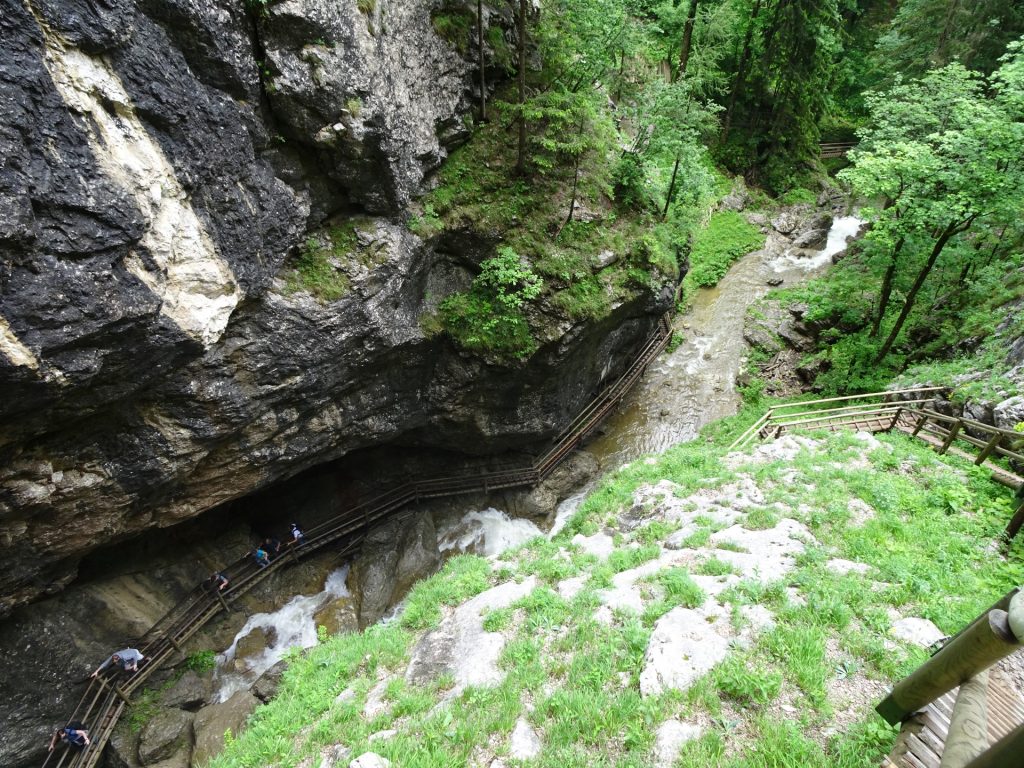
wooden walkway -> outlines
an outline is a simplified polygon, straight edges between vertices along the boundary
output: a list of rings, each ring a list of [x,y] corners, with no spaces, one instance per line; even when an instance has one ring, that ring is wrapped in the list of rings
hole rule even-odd
[[[988,471],[994,481],[1011,488],[1019,487],[1024,482],[1024,478],[987,460],[980,465]],[[923,430],[915,436],[938,450],[945,443],[944,439],[938,435]],[[975,456],[954,445],[947,446],[946,452],[972,462],[976,460]],[[913,434],[914,424],[908,419],[902,419],[895,428],[907,434]]]
[[[734,441],[729,450],[741,449],[756,439],[773,439],[795,430],[846,430],[876,432],[897,430],[926,442],[941,454],[950,453],[989,470],[992,480],[1013,489],[1021,488],[1024,478],[990,459],[995,456],[1024,463],[1024,455],[1006,447],[1020,436],[1010,431],[962,417],[948,416],[928,408],[941,386],[904,390],[799,402],[773,407]],[[956,442],[976,448],[973,454],[959,447]],[[904,400],[889,400],[898,395]]]
[[[173,657],[194,634],[221,611],[230,611],[234,601],[279,569],[331,544],[342,556],[356,552],[370,526],[386,518],[407,515],[403,508],[418,500],[536,485],[542,481],[596,429],[641,377],[649,364],[664,350],[671,336],[671,326],[667,316],[661,318],[657,329],[638,352],[627,371],[592,400],[555,439],[550,449],[531,465],[508,470],[415,480],[392,489],[367,502],[351,507],[330,520],[305,532],[306,538],[300,548],[290,548],[262,569],[251,556],[243,557],[221,570],[229,580],[229,589],[212,593],[201,584],[195,588],[130,647],[138,648],[146,658],[134,675],[112,670],[91,681],[67,723],[77,721],[86,724],[92,743],[80,753],[60,746],[48,754],[42,768],[94,768],[119,719],[135,695],[157,669]]]
[[[935,700],[923,710],[904,721],[894,747],[882,763],[882,768],[939,768],[959,687]],[[985,724],[978,734],[979,746],[990,747],[1019,728],[1024,721],[1024,700],[1017,676],[1024,663],[1024,651],[1020,651],[995,665],[989,670]],[[1019,763],[1024,766],[1024,755]]]

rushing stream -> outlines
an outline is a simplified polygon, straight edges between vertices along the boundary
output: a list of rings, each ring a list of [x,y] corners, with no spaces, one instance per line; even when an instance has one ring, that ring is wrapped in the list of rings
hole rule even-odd
[[[674,318],[674,330],[685,338],[675,351],[660,357],[606,423],[602,434],[586,447],[600,459],[603,470],[611,470],[642,455],[661,451],[674,444],[694,439],[705,424],[735,413],[740,402],[734,384],[744,362],[746,347],[743,337],[744,316],[749,305],[769,291],[768,280],[781,279],[786,286],[821,271],[855,234],[863,222],[854,216],[835,219],[825,249],[818,251],[784,250],[780,256],[774,247],[748,254],[734,265],[716,287],[696,291],[690,311]]]
[[[736,412],[739,402],[734,383],[744,361],[743,323],[747,307],[769,290],[768,280],[781,279],[787,286],[822,270],[856,233],[863,221],[851,216],[835,219],[823,251],[782,250],[769,241],[767,249],[751,253],[735,264],[716,287],[697,291],[690,310],[674,319],[674,330],[684,335],[684,341],[671,353],[660,357],[606,423],[601,435],[586,447],[601,460],[603,470],[610,471],[645,454],[661,451],[676,443],[694,439],[705,424]],[[218,657],[219,697],[222,701],[249,685],[284,656],[289,647],[310,647],[318,641],[313,615],[330,599],[347,595],[347,567],[330,573],[323,592],[312,596],[297,596],[276,612],[252,615],[236,636],[230,648]],[[454,523],[437,531],[441,553],[471,551],[491,557],[545,533],[530,520],[510,518],[504,511],[492,508],[468,511]],[[557,534],[590,489],[583,488],[560,504],[548,537]],[[239,644],[254,631],[261,632],[267,642],[255,652],[240,659]]]

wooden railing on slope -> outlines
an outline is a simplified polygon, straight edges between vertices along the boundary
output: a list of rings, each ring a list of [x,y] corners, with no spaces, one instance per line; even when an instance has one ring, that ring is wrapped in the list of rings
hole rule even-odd
[[[47,755],[42,768],[93,768],[130,700],[150,676],[214,616],[231,608],[231,603],[280,568],[340,540],[342,555],[357,549],[369,527],[416,500],[534,485],[546,478],[617,405],[670,340],[671,327],[667,317],[661,317],[657,329],[641,349],[625,373],[593,399],[555,439],[551,448],[528,467],[410,481],[346,510],[331,519],[306,531],[303,545],[290,548],[261,569],[251,556],[244,556],[220,571],[229,579],[229,587],[222,592],[212,592],[198,584],[134,644],[146,658],[136,673],[129,675],[117,671],[92,679],[69,720],[87,724],[92,743],[81,752],[58,747]]]
[[[772,407],[733,442],[728,450],[740,450],[756,439],[770,439],[797,429],[818,429],[833,430],[838,428],[861,427],[867,429],[870,424],[880,425],[870,431],[886,431],[893,428],[906,413],[919,410],[924,404],[932,402],[934,395],[947,389],[941,387],[923,387],[909,389],[797,402]],[[845,403],[825,409],[818,406]],[[910,399],[893,400],[896,395]]]
[[[1016,587],[959,633],[945,642],[933,656],[910,675],[897,683],[875,710],[890,724],[904,723],[895,746],[883,763],[883,768],[916,768],[938,766],[945,768],[1019,768],[1024,747],[1024,700],[1013,678],[1003,673],[1001,660],[1020,651],[1024,638],[1024,596]]]
[[[1024,478],[1005,468],[991,463],[990,458],[999,457],[1024,463],[1024,455],[1013,447],[1021,438],[1020,434],[971,419],[942,414],[929,407],[936,393],[947,389],[940,387],[927,387],[800,402],[772,407],[733,442],[729,450],[742,449],[756,439],[770,439],[794,430],[851,428],[874,432],[897,429],[926,442],[942,454],[951,452],[989,470],[993,480],[1013,489],[1020,489],[1024,483]],[[1013,515],[1004,534],[1005,539],[1012,539],[1024,524],[1024,504]],[[845,404],[829,408],[816,407],[839,402]],[[894,400],[895,395],[905,399]]]

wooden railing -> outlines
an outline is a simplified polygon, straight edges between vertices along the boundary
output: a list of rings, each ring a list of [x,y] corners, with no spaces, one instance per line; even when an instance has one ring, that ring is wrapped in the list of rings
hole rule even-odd
[[[819,154],[822,159],[828,158],[841,157],[846,155],[851,149],[858,144],[855,142],[835,142],[831,143],[819,143]]]
[[[765,439],[777,437],[789,431],[800,429],[832,429],[877,424],[881,426],[871,431],[882,431],[892,429],[906,413],[913,411],[919,411],[924,404],[931,403],[935,395],[948,389],[941,387],[916,388],[798,402],[773,406],[730,445],[729,450],[740,450],[756,439]],[[820,407],[837,403],[844,403],[827,408]]]
[[[1022,438],[1021,434],[971,419],[943,414],[932,408],[936,394],[949,390],[942,387],[925,387],[792,403],[772,407],[733,442],[728,450],[740,450],[756,439],[771,439],[794,430],[820,430],[853,429],[875,432],[897,429],[926,442],[942,454],[952,452],[988,469],[993,480],[1013,489],[1024,488],[1024,478],[1004,466],[993,464],[990,460],[999,458],[1024,463],[1024,453],[1015,447]],[[1004,533],[1004,541],[1010,541],[1024,525],[1024,503],[1017,508]]]
[[[913,729],[902,732],[892,753],[883,765],[905,768],[930,764],[939,755],[942,768],[1017,768],[1024,763],[1024,705],[1014,679],[1000,675],[989,675],[990,668],[1002,659],[1020,650],[1024,641],[1024,594],[1015,588],[954,637],[948,639],[934,655],[911,674],[896,684],[875,710],[892,726],[913,717],[917,722]],[[948,695],[959,687],[956,697]]]
[[[199,584],[131,646],[138,648],[145,657],[137,672],[130,675],[117,671],[92,679],[68,721],[87,724],[92,743],[81,752],[58,747],[47,755],[43,768],[94,768],[117,723],[134,694],[162,664],[181,649],[185,642],[218,613],[231,610],[231,604],[278,569],[331,544],[340,543],[339,553],[349,554],[357,548],[371,525],[383,519],[394,517],[402,508],[416,500],[535,485],[548,477],[561,461],[571,454],[616,406],[667,344],[672,333],[668,317],[661,317],[656,331],[639,351],[625,373],[593,399],[555,439],[550,449],[528,466],[489,472],[415,480],[391,489],[366,502],[350,507],[331,519],[306,531],[303,545],[289,547],[266,567],[259,567],[251,556],[242,557],[222,570],[230,585],[222,592],[211,591]]]

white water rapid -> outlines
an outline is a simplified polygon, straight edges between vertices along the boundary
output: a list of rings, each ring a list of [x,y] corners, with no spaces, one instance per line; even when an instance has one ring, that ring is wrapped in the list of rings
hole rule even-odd
[[[282,659],[291,648],[309,648],[317,644],[317,632],[313,617],[319,608],[331,600],[350,595],[346,583],[349,568],[347,565],[328,574],[323,591],[311,596],[298,595],[276,612],[253,614],[236,635],[230,647],[217,657],[217,666],[214,679],[218,686],[217,700],[223,702],[237,691],[247,689],[266,671]],[[250,635],[256,651],[240,657],[238,652],[240,643],[244,646]],[[259,647],[262,640],[266,643]]]
[[[493,557],[543,534],[540,528],[532,522],[523,518],[512,519],[504,512],[494,508],[490,508],[480,511],[468,511],[457,523],[439,531],[439,548],[442,553],[472,552],[488,557]]]

